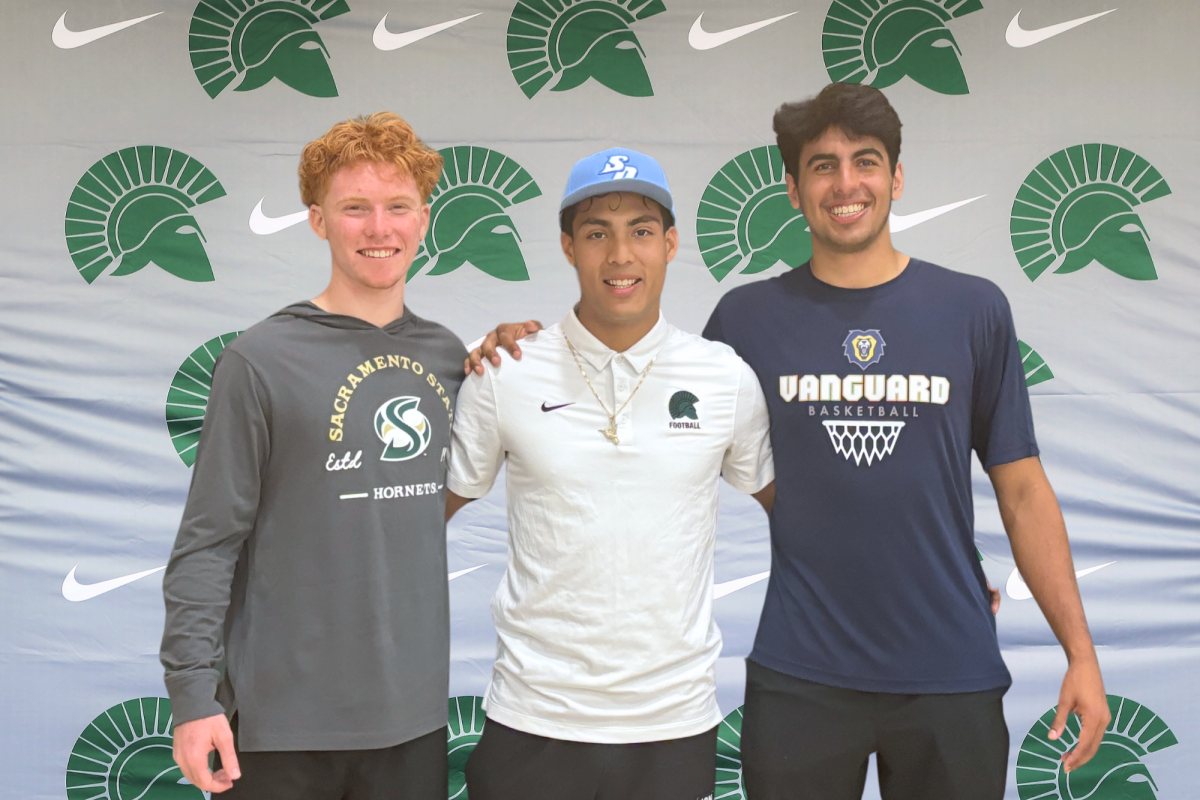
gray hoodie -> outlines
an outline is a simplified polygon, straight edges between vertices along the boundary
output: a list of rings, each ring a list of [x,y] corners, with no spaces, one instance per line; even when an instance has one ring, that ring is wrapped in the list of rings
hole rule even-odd
[[[161,654],[176,724],[236,709],[240,750],[338,750],[388,747],[431,732],[446,724],[449,625],[443,489],[452,417],[466,350],[446,328],[406,312],[382,329],[356,318],[327,313],[306,301],[289,306],[246,331],[222,352],[216,365],[188,498],[163,584],[166,618]]]

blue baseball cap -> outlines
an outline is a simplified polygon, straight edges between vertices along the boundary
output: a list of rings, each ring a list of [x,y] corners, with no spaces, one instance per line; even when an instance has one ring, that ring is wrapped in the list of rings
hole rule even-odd
[[[630,149],[617,147],[605,150],[586,157],[575,164],[571,171],[560,207],[560,213],[569,207],[585,199],[614,192],[630,192],[640,194],[656,201],[674,214],[673,201],[664,171],[656,160],[646,155]]]

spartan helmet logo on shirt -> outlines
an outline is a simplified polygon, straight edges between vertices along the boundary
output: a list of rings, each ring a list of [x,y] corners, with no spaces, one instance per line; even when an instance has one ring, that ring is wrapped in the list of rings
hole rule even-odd
[[[338,92],[328,61],[329,51],[314,26],[351,10],[344,0],[200,0],[193,14],[189,35],[189,47],[193,69],[207,94],[214,98],[240,75],[242,80],[233,90],[241,92],[256,89],[276,78],[301,93],[316,97],[336,97]]]
[[[671,397],[668,403],[668,410],[670,415],[673,420],[677,420],[685,417],[692,420],[698,420],[698,416],[696,404],[700,401],[695,395],[687,391],[677,391]]]
[[[845,354],[849,361],[865,371],[870,366],[879,362],[884,353],[885,343],[878,329],[869,330],[851,330],[843,344]]]
[[[224,196],[226,192],[213,173],[196,160],[179,151],[163,147],[141,146],[126,148],[110,154],[93,164],[75,186],[66,209],[65,232],[69,254],[82,277],[90,284],[112,267],[108,275],[123,276],[136,272],[151,263],[184,280],[202,282],[215,280],[204,245],[204,235],[192,212],[195,207]]]
[[[1069,773],[1063,772],[1061,758],[1077,741],[1080,729],[1078,717],[1070,715],[1063,736],[1054,742],[1046,738],[1057,709],[1051,708],[1034,724],[1023,741],[1016,765],[1017,787],[1020,800],[1155,800],[1158,788],[1141,758],[1177,744],[1178,740],[1163,720],[1148,708],[1126,698],[1109,694],[1107,698],[1112,718],[1096,754],[1086,765]]]
[[[523,93],[530,99],[557,75],[552,91],[559,92],[576,88],[591,78],[622,95],[637,97],[653,96],[653,89],[644,63],[645,51],[631,28],[636,22],[666,11],[662,0],[561,0],[551,3],[534,0],[518,0],[509,21],[507,41],[510,68]]]
[[[1057,152],[1042,161],[1026,178],[1014,200],[1010,225],[1011,240],[1016,257],[1026,275],[1033,281],[1053,266],[1055,273],[1070,273],[1082,269],[1095,261],[1120,276],[1135,280],[1155,280],[1157,275],[1148,244],[1149,235],[1134,207],[1172,193],[1162,175],[1144,159],[1123,147],[1096,143],[1073,146]]]
[[[379,407],[374,418],[374,427],[381,441],[385,442],[385,447],[380,458],[384,461],[403,461],[411,459],[421,454],[429,444],[432,434],[431,426],[427,418],[418,408],[420,402],[419,398],[411,396],[400,396],[389,400]]]
[[[429,200],[431,208],[429,229],[408,272],[407,279],[412,280],[426,265],[431,265],[427,275],[439,275],[451,272],[467,262],[494,278],[510,281],[529,280],[529,274],[519,245],[521,238],[514,223],[507,213],[507,208],[541,195],[541,190],[528,172],[512,159],[496,151],[478,147],[459,146],[439,150],[445,162],[442,175]]]
[[[703,259],[717,282],[740,267],[740,274],[756,274],[781,263],[794,268],[808,261],[812,254],[811,240],[804,214],[792,207],[787,195],[784,166],[778,147],[771,145],[746,151],[727,162],[708,183],[697,211],[697,238]]]
[[[825,19],[822,38],[823,55],[830,79],[836,82],[865,83],[880,89],[893,85],[907,75],[920,84],[936,92],[949,95],[967,94],[969,90],[960,60],[961,50],[947,25],[948,21],[983,9],[979,0],[834,0]]]
[[[203,792],[185,780],[172,755],[172,716],[170,702],[165,698],[147,697],[128,701],[111,707],[94,719],[82,732],[71,751],[66,770],[66,793],[68,800],[204,800]]]

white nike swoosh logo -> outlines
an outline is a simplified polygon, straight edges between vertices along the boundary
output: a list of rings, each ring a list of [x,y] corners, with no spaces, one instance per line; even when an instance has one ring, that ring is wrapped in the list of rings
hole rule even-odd
[[[1010,598],[1017,600],[1025,600],[1030,599],[1034,596],[1015,567],[1006,583],[1006,591]],[[1098,571],[1116,562],[1111,561],[1104,564],[1075,572],[1076,578],[1078,579]]]
[[[483,12],[402,33],[390,33],[386,27],[387,13],[383,17],[374,30],[372,41],[375,47],[382,51],[391,51],[401,48],[480,15]]]
[[[706,32],[702,27],[703,12],[697,19],[690,29],[688,39],[690,46],[697,50],[706,50],[715,48],[789,17],[798,12],[793,12],[719,32]]]
[[[896,233],[906,230],[928,221],[986,196],[982,195],[922,211],[904,215],[892,213],[889,218],[891,232]]]
[[[81,584],[75,579],[78,564],[70,570],[62,585],[62,596],[70,602],[78,602],[88,600],[113,590],[165,569],[163,566],[93,584]],[[481,568],[487,565],[480,565],[450,573],[447,580],[453,580]]]
[[[78,602],[88,600],[165,569],[163,566],[120,577],[92,584],[80,584],[75,577],[78,564],[70,570],[63,583],[61,591],[64,598],[72,602]]]
[[[713,599],[718,599],[732,593],[769,578],[770,571],[763,572],[726,582],[713,584]]]
[[[477,566],[449,573],[448,577],[448,581],[451,581],[459,577],[463,576],[481,568],[487,565],[479,565]]]
[[[158,12],[144,16],[82,31],[71,31],[66,26],[65,19],[68,12],[64,12],[55,24],[52,34],[52,42],[61,49],[73,49],[90,43],[109,35],[157,16],[164,12]]]
[[[1014,48],[1021,48],[1033,45],[1113,12],[1118,9],[1110,10],[1033,30],[1027,30],[1022,28],[1019,23],[1020,11],[1014,17],[1007,28],[1005,36],[1006,42]]]
[[[265,196],[258,203],[252,212],[249,219],[249,228],[257,235],[270,235],[307,220],[309,214],[307,210],[279,217],[269,217],[263,213],[262,207]]]

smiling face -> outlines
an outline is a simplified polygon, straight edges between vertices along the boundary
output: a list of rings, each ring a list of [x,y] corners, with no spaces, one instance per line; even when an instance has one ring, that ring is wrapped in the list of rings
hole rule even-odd
[[[309,222],[315,233],[330,244],[334,282],[343,284],[357,293],[363,290],[388,291],[402,283],[429,225],[429,207],[422,199],[414,179],[387,164],[368,162],[344,167],[334,174],[323,199],[310,207]]]
[[[678,234],[674,226],[664,232],[662,208],[638,193],[618,192],[583,200],[577,207],[572,226],[572,234],[562,233],[562,247],[568,261],[577,269],[581,290],[579,319],[589,330],[613,349],[624,350],[642,337],[658,321],[660,300],[665,280],[667,264],[674,258],[678,247]],[[614,336],[618,342],[628,342],[625,347],[615,347],[609,338]]]
[[[799,181],[790,174],[786,176],[788,195],[793,207],[801,210],[808,221],[815,255],[821,251],[843,254],[863,252],[886,237],[891,202],[900,198],[903,187],[903,168],[897,164],[893,175],[883,142],[872,136],[852,140],[840,128],[830,127],[819,138],[802,145],[798,164]],[[886,243],[890,247],[890,235]]]

